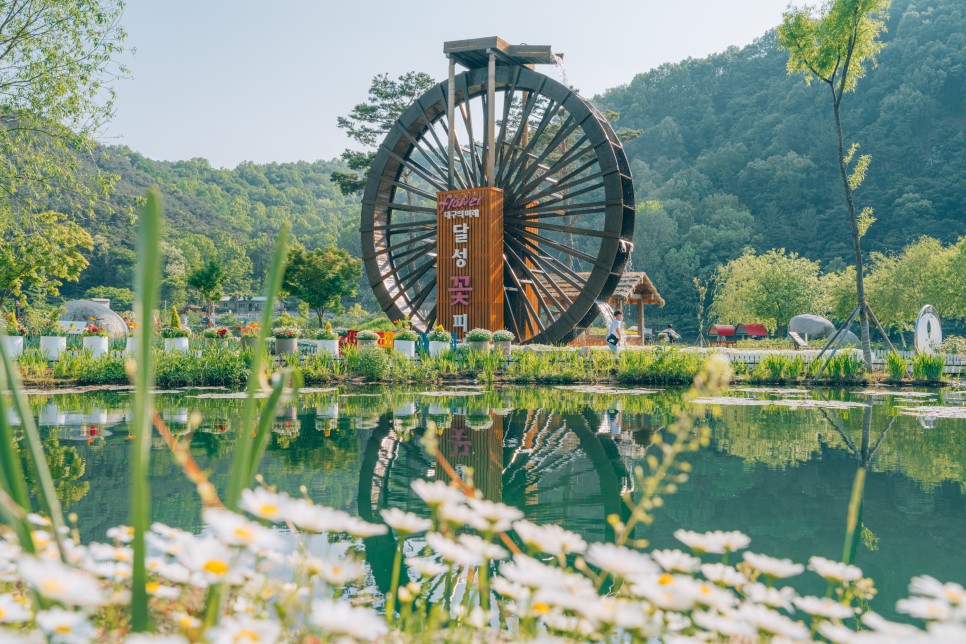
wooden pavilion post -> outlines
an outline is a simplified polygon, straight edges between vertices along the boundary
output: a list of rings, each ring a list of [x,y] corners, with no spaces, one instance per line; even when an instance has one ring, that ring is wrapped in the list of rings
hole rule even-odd
[[[636,304],[637,312],[637,320],[639,343],[642,347],[644,344],[644,327],[643,304],[643,296],[640,296],[637,300]]]

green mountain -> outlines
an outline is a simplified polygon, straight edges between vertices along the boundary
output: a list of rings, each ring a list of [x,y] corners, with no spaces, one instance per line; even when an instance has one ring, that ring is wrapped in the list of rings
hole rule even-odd
[[[837,169],[829,88],[786,74],[787,53],[779,50],[772,31],[749,46],[659,67],[595,99],[600,106],[621,112],[620,125],[645,130],[641,137],[626,144],[635,180],[639,210],[635,233],[634,269],[646,270],[668,303],[660,318],[693,317],[697,300],[692,278],[709,276],[718,263],[736,257],[746,245],[757,249],[784,248],[821,261],[825,269],[840,269],[852,256],[847,214]],[[865,251],[892,252],[925,234],[950,243],[966,233],[966,4],[960,0],[894,0],[879,64],[842,103],[846,142],[856,142],[874,159],[857,197],[860,206],[873,206],[877,220],[863,241]]]
[[[621,113],[620,126],[644,130],[643,136],[626,144],[635,178],[639,205],[632,268],[647,271],[669,305],[647,313],[654,323],[673,321],[686,328],[696,311],[695,277],[705,278],[748,246],[761,250],[783,247],[822,262],[824,269],[839,269],[851,261],[847,216],[837,173],[828,89],[786,74],[787,54],[777,49],[774,34],[770,32],[749,46],[654,69],[596,98],[598,105]],[[966,232],[966,4],[962,0],[894,0],[880,63],[844,101],[845,136],[874,157],[865,182],[857,194],[860,206],[873,206],[877,220],[863,241],[867,251],[893,252],[924,234],[950,243]],[[336,161],[240,165],[232,170],[214,169],[203,158],[179,162],[155,162],[123,147],[106,147],[97,165],[122,177],[111,200],[113,209],[83,223],[96,235],[96,248],[80,283],[64,285],[64,295],[75,295],[95,285],[125,286],[131,283],[134,241],[130,215],[147,186],[161,186],[167,220],[164,298],[178,300],[182,276],[213,257],[226,264],[228,292],[249,292],[264,274],[275,233],[282,221],[292,222],[295,239],[311,247],[335,242],[358,254],[358,198],[343,198],[327,175],[342,166]],[[374,307],[367,287],[359,292]]]

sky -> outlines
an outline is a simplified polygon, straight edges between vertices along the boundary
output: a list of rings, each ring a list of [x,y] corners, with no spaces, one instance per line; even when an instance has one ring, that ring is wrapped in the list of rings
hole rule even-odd
[[[336,119],[364,100],[372,77],[383,72],[395,77],[411,70],[424,71],[441,81],[448,71],[442,50],[444,41],[497,35],[509,42],[548,45],[565,54],[567,80],[588,98],[662,64],[721,51],[732,45],[745,46],[779,23],[788,0],[500,0],[433,2],[422,0],[129,0],[122,22],[128,33],[127,46],[135,50],[124,57],[133,74],[113,84],[117,93],[116,116],[97,136],[103,143],[124,145],[152,159],[175,160],[204,157],[217,167],[233,167],[244,160],[261,163],[334,158],[351,143],[336,126]],[[541,71],[560,78],[551,66]]]

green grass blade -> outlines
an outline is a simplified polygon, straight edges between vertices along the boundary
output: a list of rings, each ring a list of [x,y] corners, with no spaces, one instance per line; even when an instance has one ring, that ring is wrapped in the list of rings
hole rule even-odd
[[[267,446],[275,419],[278,406],[287,388],[293,386],[292,397],[297,396],[299,383],[292,384],[296,377],[291,369],[285,369],[278,376],[275,382],[271,393],[261,411],[261,416],[256,432],[246,481],[252,482],[257,474],[257,468]]]
[[[135,283],[135,319],[138,325],[136,331],[137,343],[133,376],[134,384],[134,417],[132,429],[135,437],[132,445],[130,515],[134,530],[131,608],[131,627],[134,632],[146,631],[150,625],[148,606],[146,559],[147,554],[145,537],[150,525],[151,510],[150,505],[149,469],[151,440],[153,428],[153,408],[151,391],[154,387],[154,371],[151,352],[154,310],[157,304],[160,275],[160,197],[154,189],[147,194],[140,222],[137,246],[139,259]]]
[[[40,498],[43,509],[53,524],[53,536],[61,552],[63,559],[62,535],[64,524],[62,508],[53,483],[41,437],[30,408],[15,363],[4,353],[0,353],[6,384],[11,394],[14,410],[20,418],[29,457],[28,461],[39,486]],[[29,512],[29,501],[20,505]],[[24,478],[21,472],[20,479]]]
[[[250,483],[249,474],[253,449],[253,438],[254,422],[258,404],[257,396],[262,386],[263,370],[266,342],[270,330],[274,312],[274,301],[280,291],[285,268],[290,227],[285,223],[279,233],[272,263],[263,293],[266,303],[262,315],[257,343],[253,351],[251,368],[247,386],[247,391],[237,443],[230,468],[229,485],[225,500],[225,504],[228,509],[237,510],[241,493]]]
[[[30,527],[25,517],[26,513],[30,511],[29,497],[19,452],[16,445],[14,431],[5,412],[7,406],[5,398],[10,387],[6,376],[9,359],[0,342],[0,358],[4,363],[4,367],[0,369],[0,404],[0,431],[0,487],[6,496],[6,503],[2,505],[4,521],[15,531],[23,549],[28,552],[35,552]],[[9,505],[19,506],[19,510],[15,507],[5,507]]]

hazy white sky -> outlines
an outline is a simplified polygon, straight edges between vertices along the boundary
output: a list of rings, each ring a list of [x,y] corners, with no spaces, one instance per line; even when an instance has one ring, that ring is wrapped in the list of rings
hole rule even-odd
[[[336,126],[336,119],[365,98],[372,75],[385,72],[395,76],[410,70],[424,71],[441,80],[446,74],[443,41],[496,35],[512,43],[548,44],[565,55],[568,79],[587,97],[631,80],[636,74],[666,63],[720,51],[731,45],[745,45],[779,23],[788,0],[499,0],[432,2],[425,0],[261,0],[130,0],[124,18],[129,45],[137,50],[128,60],[134,77],[117,83],[117,116],[99,137],[103,142],[123,144],[151,158],[173,160],[204,156],[217,166],[231,167],[244,160],[259,162],[309,160],[335,157],[350,143]]]

